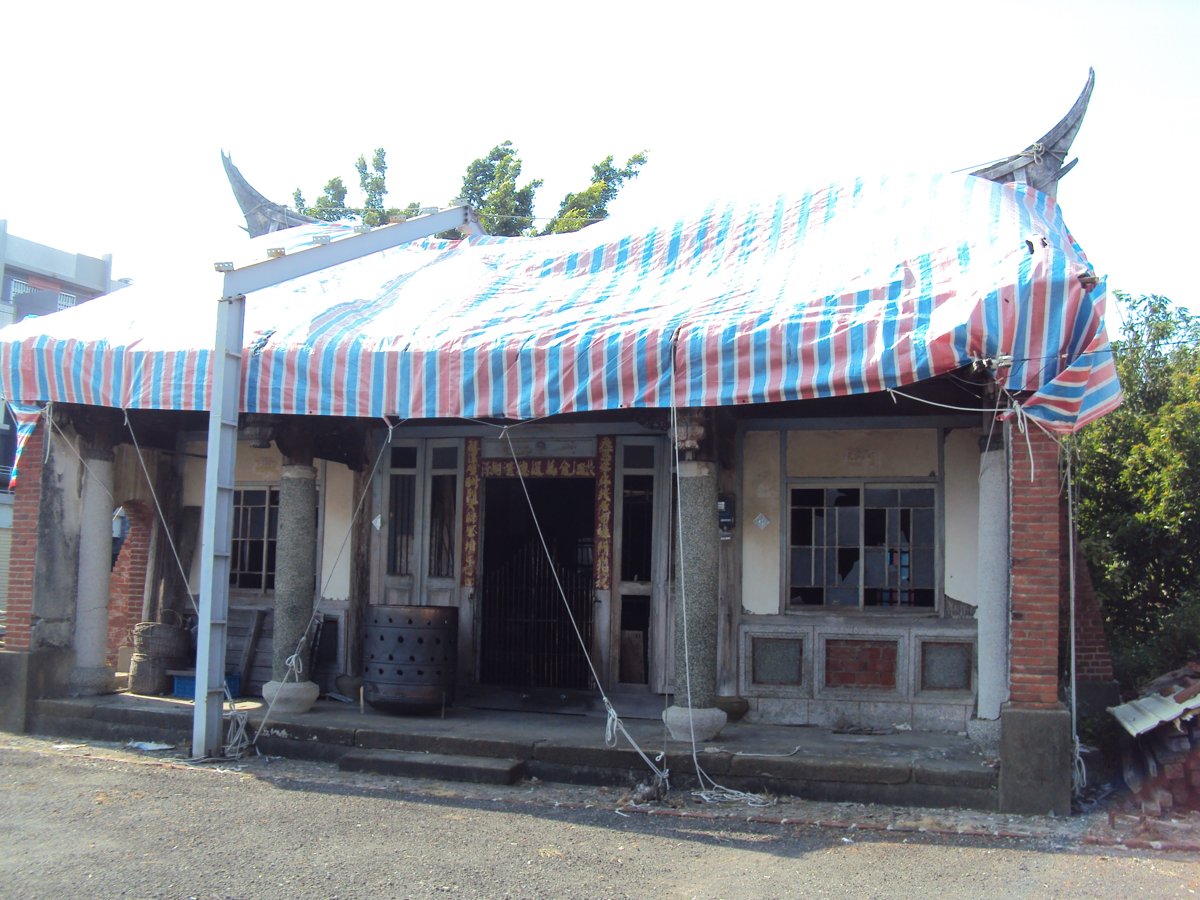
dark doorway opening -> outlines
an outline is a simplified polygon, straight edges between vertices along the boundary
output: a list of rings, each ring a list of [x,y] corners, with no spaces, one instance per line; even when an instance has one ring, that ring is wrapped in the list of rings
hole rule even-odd
[[[560,585],[584,643],[591,647],[593,620],[593,549],[595,522],[595,481],[589,478],[526,479],[529,502],[517,478],[491,478],[484,481],[483,547],[480,604],[480,679],[485,685],[570,690],[594,689],[588,662],[559,592]],[[550,560],[542,545],[530,508],[530,501],[549,550]]]

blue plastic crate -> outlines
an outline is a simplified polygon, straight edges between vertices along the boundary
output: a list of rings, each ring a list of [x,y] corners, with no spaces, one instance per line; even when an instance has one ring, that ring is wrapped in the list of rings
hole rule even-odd
[[[182,699],[195,700],[196,679],[194,674],[173,674],[173,682],[172,697]],[[226,674],[225,682],[231,696],[235,698],[240,696],[240,673],[234,673]]]

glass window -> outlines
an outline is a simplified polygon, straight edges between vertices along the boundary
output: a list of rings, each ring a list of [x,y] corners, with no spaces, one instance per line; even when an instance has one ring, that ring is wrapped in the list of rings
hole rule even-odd
[[[790,489],[788,606],[931,608],[936,604],[936,490],[932,487],[901,487],[846,485],[821,488],[799,487]]]
[[[447,447],[434,447],[431,451],[431,466],[434,471],[447,470],[457,470],[458,448],[454,446]]]
[[[652,576],[654,476],[650,475],[638,475],[624,474],[622,480],[621,580],[629,582],[649,582]]]
[[[390,455],[391,467],[388,484],[386,562],[388,575],[451,578],[456,575],[456,566],[460,446],[426,444],[424,453],[416,443],[392,446]]]
[[[264,487],[234,490],[234,515],[230,570],[230,587],[243,590],[268,591],[274,587],[278,517],[279,491],[278,487]]]
[[[428,574],[432,577],[450,577],[454,576],[455,521],[458,474],[433,474],[430,480],[429,520],[430,524],[429,565]],[[437,448],[452,450],[456,448]],[[434,453],[436,463],[437,449]]]
[[[622,456],[622,464],[624,469],[646,469],[653,470],[655,466],[655,446],[648,444],[627,444],[623,447]]]
[[[394,575],[408,575],[413,573],[413,557],[415,550],[415,475],[407,473],[393,473],[390,477],[388,515],[388,573]]]
[[[397,446],[392,448],[391,455],[391,468],[396,469],[415,469],[417,462],[417,448],[414,446]]]

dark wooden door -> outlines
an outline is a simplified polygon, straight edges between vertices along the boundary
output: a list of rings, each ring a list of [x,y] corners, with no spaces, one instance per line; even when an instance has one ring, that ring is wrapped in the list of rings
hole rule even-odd
[[[527,479],[528,501],[518,479],[494,478],[484,482],[483,553],[479,600],[481,628],[480,643],[480,674],[483,684],[527,688],[583,690],[595,688],[584,649],[591,647],[593,623],[593,548],[595,521],[595,481],[589,478]]]

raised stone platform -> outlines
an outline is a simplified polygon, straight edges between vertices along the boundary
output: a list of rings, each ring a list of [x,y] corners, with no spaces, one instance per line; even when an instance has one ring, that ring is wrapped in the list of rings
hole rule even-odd
[[[699,746],[697,757],[707,776],[727,787],[817,800],[996,809],[998,772],[995,763],[963,736],[910,732],[880,735],[842,734],[824,728],[734,723],[727,725],[717,740]],[[505,712],[452,707],[444,718],[393,716],[330,701],[319,701],[309,713],[287,716],[274,714],[257,742],[262,753],[333,762],[365,750],[489,759],[521,764],[523,774],[549,781],[629,787],[652,776],[646,764],[628,742],[612,749],[604,743],[605,721],[602,717]],[[82,739],[172,741],[188,753],[192,726],[192,704],[186,700],[117,695],[32,701],[29,732]],[[673,789],[688,789],[698,784],[689,744],[669,739],[661,722],[630,719],[623,723],[650,758],[664,751]],[[264,711],[262,701],[240,701],[250,720],[249,734],[256,732]],[[427,777],[454,778],[445,772]]]

